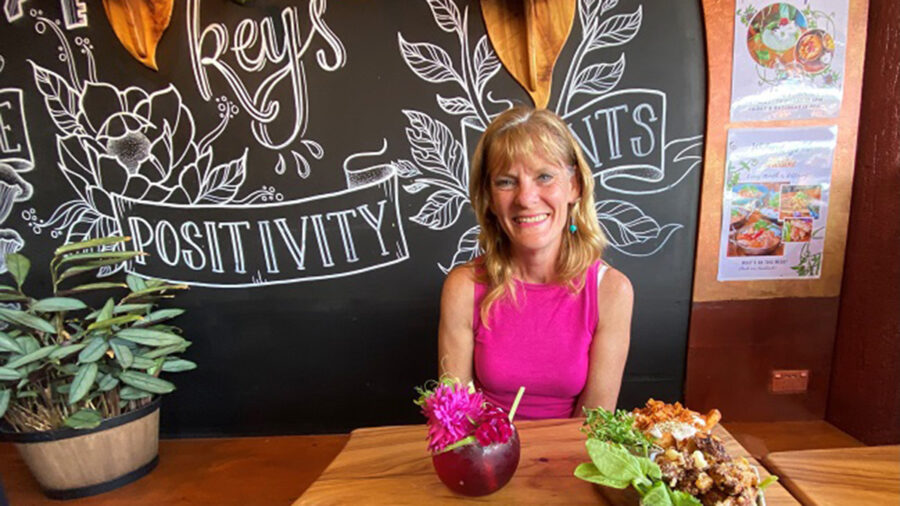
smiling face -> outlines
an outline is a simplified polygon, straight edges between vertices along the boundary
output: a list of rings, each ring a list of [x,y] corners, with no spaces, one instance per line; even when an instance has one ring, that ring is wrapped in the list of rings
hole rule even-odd
[[[490,209],[509,239],[514,255],[543,256],[548,259],[555,259],[559,252],[562,236],[568,226],[568,207],[580,197],[580,190],[574,172],[558,163],[551,162],[539,156],[533,156],[526,159],[519,158],[507,167],[493,170],[490,175]]]

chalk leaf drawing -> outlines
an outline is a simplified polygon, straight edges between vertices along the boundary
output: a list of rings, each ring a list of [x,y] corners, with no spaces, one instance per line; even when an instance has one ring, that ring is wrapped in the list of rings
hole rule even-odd
[[[573,131],[584,149],[588,141],[599,190],[626,195],[647,195],[663,193],[673,188],[702,163],[702,135],[665,141],[665,92],[641,88],[615,91],[626,69],[626,55],[623,51],[616,60],[585,64],[586,56],[597,50],[625,46],[639,33],[644,18],[641,4],[632,12],[615,12],[619,0],[580,0],[578,6],[581,38],[570,61],[555,110],[567,122],[588,125],[586,141]],[[462,95],[448,97],[435,94],[437,104],[443,112],[458,119],[463,142],[459,142],[446,124],[424,112],[404,109],[409,125],[405,131],[412,159],[396,159],[392,164],[400,178],[410,181],[402,186],[407,193],[427,195],[421,209],[409,220],[435,231],[445,230],[456,224],[468,201],[468,139],[480,134],[497,114],[512,106],[511,100],[495,100],[487,87],[501,66],[485,34],[472,48],[469,42],[467,6],[461,11],[453,0],[426,0],[435,22],[442,31],[457,35],[459,47],[458,61],[445,49],[431,42],[409,42],[398,32],[400,56],[415,75],[429,83],[456,83]],[[595,203],[598,218],[614,249],[632,257],[646,257],[659,252],[682,224],[661,224],[633,203],[618,199],[604,199]],[[616,160],[621,158],[619,138],[609,137],[609,146],[614,155],[601,163],[597,151],[598,141],[588,123],[603,115],[609,125],[617,109],[626,108],[625,100],[642,95],[660,107],[659,113],[645,102],[633,110],[634,123],[650,134],[646,146],[632,140],[632,162],[616,165]],[[458,240],[456,250],[448,265],[437,264],[445,274],[454,266],[469,261],[480,253],[477,240],[480,228],[476,225],[467,229]],[[619,105],[600,109],[616,99]],[[644,159],[648,157],[659,156],[654,164]]]
[[[37,89],[43,97],[47,111],[57,129],[58,168],[79,197],[60,205],[47,221],[40,220],[32,213],[31,225],[35,234],[49,228],[54,238],[64,234],[67,243],[123,233],[115,217],[113,194],[137,201],[179,204],[213,204],[246,203],[268,198],[272,190],[257,190],[241,200],[237,197],[246,175],[246,151],[237,159],[216,163],[212,143],[224,130],[238,108],[225,99],[219,99],[219,124],[200,138],[192,114],[174,85],[150,93],[138,87],[120,88],[97,79],[91,41],[78,37],[76,43],[87,57],[88,78],[81,80],[67,39],[55,22],[37,15],[35,29],[42,34],[49,27],[60,41],[61,61],[67,62],[69,73],[65,77],[30,60]],[[104,268],[100,274],[107,275],[121,269],[124,264]]]

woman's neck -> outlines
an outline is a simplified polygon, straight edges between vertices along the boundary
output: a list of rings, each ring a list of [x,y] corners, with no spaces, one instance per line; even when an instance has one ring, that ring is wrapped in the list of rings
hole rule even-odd
[[[545,251],[531,252],[513,251],[513,277],[523,282],[543,284],[554,282],[557,277],[557,261],[559,250],[553,251]]]

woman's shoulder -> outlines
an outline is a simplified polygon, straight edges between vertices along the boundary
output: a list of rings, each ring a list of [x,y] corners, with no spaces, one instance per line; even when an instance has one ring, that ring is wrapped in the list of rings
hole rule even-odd
[[[472,261],[467,263],[458,265],[451,269],[444,282],[444,286],[443,291],[445,295],[462,296],[467,296],[471,298],[476,280],[476,267]]]
[[[633,300],[633,287],[629,278],[621,271],[602,262],[600,268],[606,267],[598,284],[598,296],[600,300],[621,299],[628,301]]]

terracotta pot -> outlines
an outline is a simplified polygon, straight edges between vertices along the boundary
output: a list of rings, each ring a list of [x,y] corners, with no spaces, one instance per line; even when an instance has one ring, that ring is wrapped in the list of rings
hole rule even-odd
[[[134,411],[102,421],[98,427],[84,430],[67,428],[50,431],[25,433],[15,432],[3,432],[0,439],[13,443],[39,484],[44,494],[53,499],[69,499],[94,495],[118,488],[134,481],[149,473],[158,464],[159,402],[159,397],[146,406]]]

